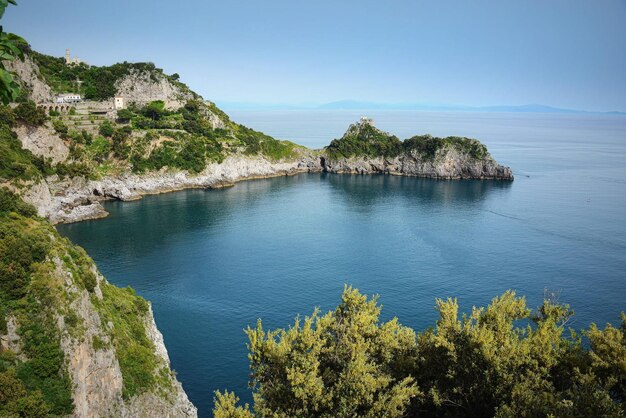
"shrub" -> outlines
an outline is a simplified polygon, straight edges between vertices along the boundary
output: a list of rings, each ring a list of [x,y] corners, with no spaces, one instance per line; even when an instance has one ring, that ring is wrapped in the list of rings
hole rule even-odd
[[[71,178],[78,177],[90,177],[93,173],[92,169],[86,164],[78,162],[72,162],[70,163],[58,163],[55,167],[55,172],[62,178],[67,176]]]
[[[0,214],[4,213],[13,212],[17,212],[23,216],[30,217],[36,216],[37,212],[34,206],[26,203],[6,187],[2,187],[0,190]]]
[[[27,101],[18,105],[13,111],[16,119],[20,120],[30,125],[35,126],[39,126],[44,124],[48,119],[43,109],[37,107],[33,101]]]
[[[402,142],[395,136],[387,134],[368,124],[361,124],[359,125],[352,125],[348,131],[342,138],[333,140],[326,148],[329,155],[333,157],[347,157],[364,155],[365,156],[377,157],[381,156],[388,157],[394,157],[398,155],[402,152]]]
[[[5,125],[11,127],[15,126],[15,116],[13,110],[7,105],[0,105],[0,125]]]
[[[88,154],[97,162],[101,163],[107,158],[111,151],[112,147],[111,143],[108,140],[101,136],[98,136],[88,145],[87,150]]]
[[[121,109],[117,111],[117,120],[122,123],[125,123],[130,121],[134,115],[134,114],[131,110],[127,109]]]
[[[0,178],[8,180],[28,180],[37,178],[44,174],[48,174],[49,166],[42,158],[34,156],[31,151],[23,149],[21,143],[17,137],[16,133],[11,131],[10,127],[6,125],[0,125]]]
[[[568,306],[547,300],[534,312],[527,308],[525,300],[509,290],[485,308],[472,308],[470,313],[459,316],[457,299],[436,300],[439,318],[434,327],[419,334],[399,324],[396,318],[381,324],[379,317],[381,309],[376,298],[368,299],[350,287],[344,290],[341,305],[323,316],[316,310],[302,321],[298,319],[287,329],[265,331],[260,320],[255,328],[248,328],[251,387],[255,390],[253,411],[259,416],[338,417],[363,416],[409,417],[426,416],[439,417],[482,416],[510,417],[561,416],[576,417],[599,416],[622,416],[626,400],[626,314],[619,329],[608,325],[601,331],[594,324],[585,334],[591,343],[586,346],[575,332],[567,334],[565,326],[573,314]],[[237,406],[235,394],[216,392],[214,415],[222,417],[253,417],[248,406]]]
[[[56,133],[58,133],[61,138],[66,139],[68,138],[68,134],[69,128],[60,120],[54,120],[53,123],[53,127]]]
[[[106,137],[110,137],[114,134],[115,130],[114,126],[112,125],[110,121],[106,120],[108,121],[105,121],[100,125],[99,130],[100,135],[102,135]]]

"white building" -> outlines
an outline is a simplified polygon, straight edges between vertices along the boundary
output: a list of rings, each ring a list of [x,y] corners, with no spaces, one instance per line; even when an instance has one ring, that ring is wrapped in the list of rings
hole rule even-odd
[[[114,106],[115,110],[124,109],[125,107],[124,98],[120,96],[116,96],[115,98],[114,96]]]
[[[82,60],[78,57],[72,58],[70,55],[70,50],[68,49],[66,49],[65,59],[66,63],[66,65],[79,64],[83,63],[82,62]]]
[[[362,116],[360,119],[360,123],[363,124],[371,125],[372,126],[374,125],[374,121],[373,119],[366,116]]]
[[[71,93],[65,93],[67,94],[62,94],[56,97],[56,103],[60,104],[67,103],[74,103],[81,102],[82,100],[81,96],[79,94]]]

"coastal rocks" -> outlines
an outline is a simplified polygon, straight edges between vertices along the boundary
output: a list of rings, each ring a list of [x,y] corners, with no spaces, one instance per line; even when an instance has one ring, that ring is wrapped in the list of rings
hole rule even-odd
[[[100,218],[107,215],[100,202],[107,199],[132,200],[138,199],[145,195],[162,193],[191,188],[215,188],[230,185],[241,180],[289,175],[305,172],[318,172],[322,170],[318,157],[312,153],[305,153],[300,159],[293,161],[271,161],[263,157],[235,155],[228,157],[221,163],[210,163],[201,173],[193,174],[182,171],[172,171],[164,170],[143,174],[128,173],[99,180],[88,180],[84,178],[60,179],[56,176],[52,176],[33,186],[23,194],[24,200],[34,205],[37,209],[40,216],[48,218],[53,224],[75,222],[88,219]]]
[[[433,160],[424,159],[418,154],[413,153],[403,154],[395,158],[376,157],[326,158],[323,163],[323,168],[325,172],[335,173],[370,174],[378,173],[421,177],[437,179],[480,179],[513,180],[513,174],[510,168],[498,164],[493,158],[475,159],[454,149],[444,149],[439,151]]]
[[[334,173],[351,173],[366,174],[379,173],[423,177],[437,179],[478,179],[513,180],[513,174],[510,168],[498,164],[488,152],[486,146],[475,139],[459,137],[436,138],[430,135],[415,136],[402,141],[395,136],[376,128],[371,119],[364,117],[359,121],[351,125],[340,139],[334,139],[326,149],[326,155],[321,161],[324,171]]]

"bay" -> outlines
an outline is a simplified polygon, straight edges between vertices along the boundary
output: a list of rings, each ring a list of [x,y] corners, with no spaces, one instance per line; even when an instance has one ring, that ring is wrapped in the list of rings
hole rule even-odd
[[[310,174],[242,182],[229,190],[191,190],[148,197],[136,202],[106,202],[109,218],[59,226],[58,231],[86,249],[106,277],[117,286],[130,286],[152,303],[157,324],[162,333],[175,371],[201,416],[210,415],[214,389],[233,389],[244,401],[250,402],[244,329],[261,317],[268,328],[288,326],[297,314],[309,315],[316,305],[325,311],[338,305],[343,284],[351,284],[368,294],[379,294],[385,320],[397,316],[402,324],[421,329],[435,324],[434,298],[458,297],[462,310],[484,304],[508,289],[514,289],[536,307],[547,292],[556,292],[562,302],[571,304],[576,313],[571,325],[579,329],[594,323],[619,322],[619,312],[626,308],[626,117],[606,115],[380,111],[367,113],[380,128],[404,138],[417,134],[456,135],[479,138],[500,163],[511,166],[516,177],[513,183],[493,181],[441,181],[401,177]],[[318,148],[342,134],[363,112],[302,110],[229,112],[234,120],[279,138]]]

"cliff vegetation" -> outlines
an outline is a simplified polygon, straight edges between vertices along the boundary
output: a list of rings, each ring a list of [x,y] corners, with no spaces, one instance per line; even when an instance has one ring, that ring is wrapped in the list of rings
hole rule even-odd
[[[0,188],[0,335],[3,343],[0,347],[0,415],[37,417],[67,415],[74,411],[74,384],[81,386],[86,382],[72,382],[71,374],[77,372],[68,367],[80,346],[87,347],[95,357],[99,351],[113,350],[122,378],[121,397],[129,401],[145,393],[154,393],[167,400],[175,392],[174,378],[168,366],[156,352],[155,344],[148,336],[146,325],[151,319],[150,305],[130,288],[120,289],[99,278],[93,262],[80,247],[75,246],[60,236],[48,222],[37,217],[35,209],[24,202],[6,188]],[[89,315],[95,315],[101,323],[88,325]],[[114,395],[109,401],[117,401]],[[116,367],[106,363],[106,367]]]
[[[487,148],[477,140],[463,137],[451,137],[441,138],[428,135],[417,135],[403,141],[394,135],[389,134],[378,129],[369,122],[360,122],[350,126],[346,133],[341,138],[332,140],[330,144],[326,147],[326,151],[331,158],[344,158],[364,156],[369,157],[397,157],[403,154],[414,153],[426,160],[432,160],[439,151],[447,149],[455,149],[463,153],[468,153],[473,159],[482,159],[488,156]]]
[[[298,319],[287,329],[265,330],[260,319],[256,327],[247,329],[251,377],[250,384],[254,391],[254,405],[237,405],[238,398],[231,392],[216,392],[214,412],[216,418],[265,416],[286,417],[491,417],[588,417],[592,416],[617,417],[626,414],[626,315],[622,314],[619,328],[608,324],[602,330],[595,325],[579,333],[566,327],[574,312],[567,306],[550,297],[537,309],[529,309],[524,298],[511,291],[493,299],[489,306],[476,308],[460,316],[457,299],[436,300],[439,318],[433,327],[419,333],[393,319],[387,322],[380,321],[381,308],[376,297],[368,298],[349,286],[343,292],[341,305],[324,315],[316,309],[310,317]]]

